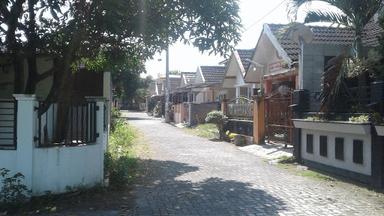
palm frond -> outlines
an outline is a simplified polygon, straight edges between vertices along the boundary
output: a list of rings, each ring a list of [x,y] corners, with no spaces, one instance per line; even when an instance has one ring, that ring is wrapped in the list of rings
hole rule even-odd
[[[320,111],[323,112],[329,112],[333,110],[337,106],[339,97],[342,93],[342,89],[346,87],[344,82],[347,72],[347,68],[346,64],[348,64],[348,60],[344,55],[340,55],[333,58],[327,63],[326,68],[322,76],[322,91],[320,95],[321,102]]]
[[[307,14],[305,18],[305,23],[324,22],[329,22],[333,24],[337,24],[342,25],[349,26],[350,24],[348,17],[341,13],[334,12],[330,11],[326,11],[314,10],[315,11],[311,11],[307,12]]]
[[[299,11],[300,7],[306,4],[310,4],[313,0],[290,0],[288,4],[287,5],[288,17],[293,20],[291,21],[296,21],[297,19],[298,9]]]

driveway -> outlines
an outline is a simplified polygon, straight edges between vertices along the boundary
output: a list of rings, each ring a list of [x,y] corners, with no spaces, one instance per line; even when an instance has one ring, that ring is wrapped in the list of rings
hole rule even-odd
[[[134,207],[126,213],[132,215],[225,215],[380,215],[384,215],[384,201],[381,195],[367,191],[351,184],[346,184],[342,187],[327,181],[322,181],[296,175],[288,171],[267,163],[261,158],[240,150],[230,143],[214,142],[185,133],[183,130],[164,123],[157,119],[150,118],[145,113],[124,113],[128,118],[129,123],[138,128],[148,141],[151,153],[149,158],[142,158],[142,167],[144,175],[138,179],[133,191],[135,199]]]

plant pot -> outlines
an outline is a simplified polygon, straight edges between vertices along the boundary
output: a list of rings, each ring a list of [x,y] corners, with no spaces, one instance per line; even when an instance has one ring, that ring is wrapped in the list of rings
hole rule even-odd
[[[316,130],[332,132],[336,132],[354,134],[367,135],[371,133],[371,124],[369,123],[356,123],[352,122],[334,121],[312,121],[301,119],[293,119],[294,126],[297,128],[301,128],[305,129]]]
[[[233,141],[236,146],[245,146],[246,144],[246,140],[244,136],[240,135],[236,135],[234,138],[234,141]]]
[[[375,125],[375,129],[377,133],[378,136],[384,136],[384,126],[382,125]]]

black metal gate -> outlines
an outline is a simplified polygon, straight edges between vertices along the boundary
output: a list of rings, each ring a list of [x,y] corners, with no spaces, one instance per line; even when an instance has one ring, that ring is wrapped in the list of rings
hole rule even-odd
[[[292,103],[292,91],[288,91],[284,94],[278,92],[270,96],[265,99],[266,123],[266,140],[269,142],[277,142],[284,143],[286,147],[288,145],[292,145],[292,135],[293,129],[292,116],[292,112],[290,106]]]

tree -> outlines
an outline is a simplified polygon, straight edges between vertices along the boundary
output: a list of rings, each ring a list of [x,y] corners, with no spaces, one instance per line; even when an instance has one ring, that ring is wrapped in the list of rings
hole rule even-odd
[[[237,0],[217,0],[213,1],[197,0],[95,0],[91,1],[81,0],[4,0],[0,2],[0,45],[7,48],[7,53],[11,53],[16,72],[15,81],[17,81],[15,92],[20,93],[34,93],[38,82],[49,75],[53,75],[53,86],[49,95],[49,100],[57,100],[59,107],[57,119],[60,123],[56,132],[59,141],[64,135],[69,104],[74,100],[71,90],[73,73],[77,71],[78,66],[88,61],[88,66],[95,67],[101,70],[109,70],[113,73],[136,72],[141,72],[144,61],[171,44],[179,40],[192,44],[202,51],[209,50],[214,53],[225,54],[239,41],[240,37],[239,31],[241,27],[238,13],[239,9]],[[45,53],[55,57],[53,69],[44,74],[37,71],[37,53]],[[26,78],[26,88],[24,92],[22,79],[23,73],[23,60],[27,59],[28,74]]]

